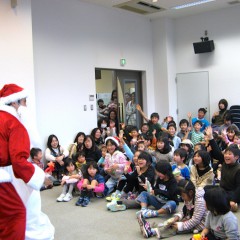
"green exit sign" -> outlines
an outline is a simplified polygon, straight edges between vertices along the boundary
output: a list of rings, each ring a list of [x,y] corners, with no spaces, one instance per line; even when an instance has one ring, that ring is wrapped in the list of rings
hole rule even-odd
[[[125,66],[126,64],[126,59],[120,59],[120,64],[121,66]]]

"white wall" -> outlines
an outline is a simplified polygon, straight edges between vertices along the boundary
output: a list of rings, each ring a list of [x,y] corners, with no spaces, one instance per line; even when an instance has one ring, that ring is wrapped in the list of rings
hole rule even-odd
[[[124,58],[128,61],[124,69],[139,70],[146,71],[147,79],[146,87],[144,90],[144,95],[148,96],[146,103],[149,105],[148,112],[152,112],[155,108],[154,103],[153,65],[152,54],[152,43],[151,22],[144,17],[114,9],[108,9],[82,2],[78,0],[40,0],[33,0],[32,5],[33,31],[34,61],[36,88],[36,94],[38,110],[37,114],[41,132],[44,137],[45,143],[48,136],[53,133],[59,137],[60,144],[65,145],[69,144],[73,139],[78,131],[83,131],[87,133],[96,125],[96,110],[92,111],[89,110],[89,94],[95,94],[95,67],[99,68],[122,69],[120,66],[120,58]],[[84,112],[83,107],[84,103],[88,105],[88,111]]]
[[[176,103],[176,88],[174,78],[177,73],[204,71],[209,71],[210,83],[210,115],[217,109],[217,103],[220,98],[225,98],[229,101],[229,105],[239,104],[239,79],[240,74],[239,61],[240,45],[239,16],[240,6],[193,16],[186,17],[175,20],[163,19],[154,20],[152,23],[144,17],[115,9],[109,9],[75,0],[40,0],[42,1],[32,0],[32,10],[30,0],[18,0],[18,5],[16,9],[10,9],[10,0],[1,0],[0,5],[0,63],[1,69],[0,86],[6,83],[14,82],[24,87],[30,92],[29,105],[34,114],[34,91],[36,91],[37,116],[38,124],[44,145],[49,134],[53,133],[58,136],[62,145],[70,144],[78,130],[88,132],[96,125],[96,110],[89,111],[90,104],[96,102],[89,102],[89,94],[95,94],[95,68],[122,69],[119,65],[120,58],[126,58],[128,64],[123,69],[143,71],[143,89],[144,109],[148,115],[154,111],[159,112],[162,120],[167,114],[175,115]],[[193,50],[192,43],[200,40],[206,29],[209,33],[209,38],[215,41],[215,51],[211,53],[195,55]],[[85,103],[88,107],[88,112],[82,111]],[[193,94],[197,93],[193,89]]]
[[[236,104],[240,105],[239,94],[240,85],[239,81],[240,71],[239,65],[240,45],[240,30],[239,26],[240,20],[240,5],[234,7],[218,11],[210,12],[204,14],[183,18],[176,21],[176,61],[176,73],[204,71],[209,71],[210,112],[210,117],[218,108],[218,102],[221,98],[225,98],[229,101],[229,106]],[[204,34],[207,29],[210,40],[214,40],[215,46],[215,51],[211,53],[198,54],[194,54],[192,43],[201,41],[200,39]],[[193,90],[193,94],[201,94],[199,89]]]
[[[0,78],[0,90],[4,84],[14,83],[26,89],[29,93],[28,102],[28,106],[33,114],[33,118],[35,118],[35,88],[34,84],[33,63],[32,29],[31,18],[31,0],[18,0],[18,4],[17,8],[13,9],[11,7],[10,0],[1,0],[0,3],[0,67],[1,71]]]
[[[240,104],[239,97],[239,82],[240,70],[239,65],[240,43],[240,31],[239,27],[240,17],[240,5],[234,7],[225,9],[187,17],[180,18],[176,20],[162,19],[157,19],[153,21],[153,35],[154,51],[153,49],[156,93],[156,108],[162,117],[169,113],[175,117],[175,111],[177,107],[176,102],[176,86],[175,79],[176,73],[182,73],[204,71],[209,71],[210,116],[218,109],[218,101],[222,98],[226,98],[230,106],[234,104]],[[194,54],[192,43],[201,41],[200,37],[204,36],[204,30],[208,31],[209,40],[214,40],[215,46],[215,51],[211,53],[198,54]],[[200,89],[193,89],[192,94],[201,94]]]

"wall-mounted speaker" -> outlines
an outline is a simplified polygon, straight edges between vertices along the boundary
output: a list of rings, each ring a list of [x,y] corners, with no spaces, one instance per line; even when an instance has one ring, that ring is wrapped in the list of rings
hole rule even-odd
[[[194,43],[193,44],[195,54],[203,53],[212,52],[214,49],[214,44],[213,40],[209,40],[211,41],[205,41]]]

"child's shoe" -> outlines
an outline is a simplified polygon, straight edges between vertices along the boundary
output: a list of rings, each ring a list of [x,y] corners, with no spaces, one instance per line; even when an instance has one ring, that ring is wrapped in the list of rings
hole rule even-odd
[[[56,200],[58,202],[62,202],[65,196],[65,194],[61,194]]]
[[[79,198],[75,204],[77,206],[81,206],[83,202],[84,198],[83,197],[79,197]]]
[[[148,238],[154,235],[150,226],[150,223],[145,220],[141,212],[139,210],[137,217],[140,228],[140,229],[142,233],[145,238]]]
[[[159,215],[157,211],[156,210],[146,209],[141,211],[144,218],[150,218],[157,217]]]
[[[118,195],[116,192],[112,193],[111,196],[107,197],[106,196],[106,200],[109,202],[111,202],[112,200],[116,200],[116,201],[120,200],[121,196],[120,192]]]
[[[82,207],[86,207],[89,203],[90,202],[90,198],[86,196],[83,198],[83,201],[81,205]]]
[[[123,211],[126,210],[126,205],[122,204],[118,204],[117,202],[115,203],[114,203],[109,206],[109,210],[111,210],[113,212],[119,211]]]
[[[73,198],[72,194],[68,193],[67,193],[63,199],[64,202],[68,202],[69,201]]]

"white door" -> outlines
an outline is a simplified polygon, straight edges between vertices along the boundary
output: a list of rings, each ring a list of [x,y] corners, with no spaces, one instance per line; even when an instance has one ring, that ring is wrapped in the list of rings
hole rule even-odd
[[[190,112],[192,113],[192,117],[197,117],[198,109],[201,108],[205,108],[207,111],[205,118],[209,121],[209,76],[208,72],[202,72],[179,73],[176,75],[177,87],[177,103],[178,107],[177,111],[178,115],[178,122],[182,119],[187,119],[187,113]]]

